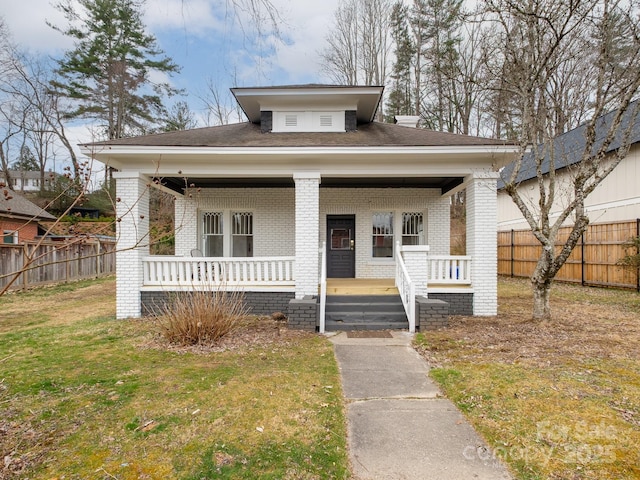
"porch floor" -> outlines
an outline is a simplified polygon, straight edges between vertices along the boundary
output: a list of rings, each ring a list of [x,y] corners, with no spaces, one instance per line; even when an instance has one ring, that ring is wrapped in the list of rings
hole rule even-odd
[[[400,295],[393,279],[381,279],[337,278],[327,278],[327,295]],[[436,292],[446,291],[450,293],[453,291],[458,291],[463,292],[471,289],[471,285],[444,284],[434,283],[429,283],[429,290]]]
[[[394,279],[365,279],[343,278],[329,278],[327,281],[327,295],[399,295],[398,289],[396,288]]]

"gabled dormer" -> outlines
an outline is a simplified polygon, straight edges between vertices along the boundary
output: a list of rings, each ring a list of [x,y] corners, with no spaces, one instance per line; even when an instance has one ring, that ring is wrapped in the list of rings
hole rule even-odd
[[[274,87],[236,88],[230,89],[250,122],[260,124],[262,132],[284,133],[289,132],[347,132],[357,130],[357,125],[372,122],[381,99],[384,87],[358,86],[299,85],[301,86]]]

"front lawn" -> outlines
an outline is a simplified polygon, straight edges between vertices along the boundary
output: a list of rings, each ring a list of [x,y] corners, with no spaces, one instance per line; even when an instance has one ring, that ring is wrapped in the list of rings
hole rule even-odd
[[[113,279],[0,296],[0,478],[187,479],[216,478],[314,479],[348,477],[346,431],[339,374],[330,343],[320,336],[290,332],[274,323],[257,324],[255,337],[247,329],[239,341],[230,341],[226,349],[194,351],[162,348],[150,320],[115,321],[114,283]]]
[[[451,328],[417,335],[416,347],[436,367],[430,371],[432,376],[490,444],[491,451],[464,451],[464,461],[498,458],[503,459],[519,479],[623,479],[640,478],[640,296],[637,292],[588,288],[571,285],[555,284],[552,296],[552,322],[531,321],[531,290],[527,280],[501,279],[499,285],[499,315],[495,318],[452,317]]]

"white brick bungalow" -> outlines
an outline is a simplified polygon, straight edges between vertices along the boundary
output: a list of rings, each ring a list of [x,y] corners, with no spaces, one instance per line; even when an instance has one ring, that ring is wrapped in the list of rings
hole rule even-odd
[[[510,161],[516,148],[494,140],[373,122],[384,87],[306,85],[231,89],[250,122],[93,143],[82,146],[85,153],[117,170],[114,174],[118,199],[117,318],[141,317],[150,303],[171,291],[219,287],[242,288],[249,304],[260,314],[289,309],[290,322],[295,310],[308,308],[311,328],[324,332],[325,278],[396,279],[409,320],[409,330],[415,330],[415,296],[452,300],[466,296],[468,306],[459,312],[493,316],[497,312],[496,259],[496,166]],[[166,189],[175,195],[176,242],[174,256],[150,256],[148,247],[149,187]],[[467,257],[452,257],[449,250],[449,196],[465,187],[467,203]]]

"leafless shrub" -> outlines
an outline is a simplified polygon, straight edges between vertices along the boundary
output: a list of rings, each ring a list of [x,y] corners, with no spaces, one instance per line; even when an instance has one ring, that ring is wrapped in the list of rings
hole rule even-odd
[[[180,345],[211,345],[235,329],[248,314],[243,293],[236,291],[226,291],[222,289],[216,289],[212,291],[198,291],[176,294],[172,300],[164,305],[156,316],[161,333],[170,343]]]

